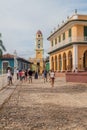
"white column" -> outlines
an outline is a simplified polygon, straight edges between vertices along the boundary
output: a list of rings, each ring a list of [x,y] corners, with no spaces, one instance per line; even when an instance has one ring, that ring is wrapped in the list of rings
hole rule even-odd
[[[14,54],[14,80],[16,80],[17,76],[16,78],[17,66],[17,53],[15,49]]]
[[[78,45],[73,45],[73,69],[74,71],[77,67],[78,69]]]

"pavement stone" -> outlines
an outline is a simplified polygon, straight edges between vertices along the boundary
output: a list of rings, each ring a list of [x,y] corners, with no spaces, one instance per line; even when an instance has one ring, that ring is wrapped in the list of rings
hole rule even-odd
[[[15,86],[17,87],[11,86],[8,90],[7,94],[11,97],[7,103],[5,103],[3,108],[1,112],[0,113],[0,130],[87,130],[87,84],[75,83],[67,83],[64,78],[56,78],[54,87],[52,88],[49,82],[44,83],[43,79],[34,80],[33,78],[33,84],[29,84],[29,82],[25,82]],[[2,96],[4,99],[4,94],[6,94],[6,90],[3,90]]]
[[[16,88],[18,83],[20,82],[18,81],[17,81],[12,85],[7,85],[5,86],[0,89],[0,108],[2,108],[5,102],[8,101],[8,100],[13,93]]]

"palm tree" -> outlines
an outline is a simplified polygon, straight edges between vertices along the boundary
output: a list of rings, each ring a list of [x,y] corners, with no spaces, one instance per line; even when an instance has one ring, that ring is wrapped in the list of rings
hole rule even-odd
[[[6,49],[3,44],[2,40],[0,40],[0,59],[2,57],[3,53],[3,51],[6,51]]]

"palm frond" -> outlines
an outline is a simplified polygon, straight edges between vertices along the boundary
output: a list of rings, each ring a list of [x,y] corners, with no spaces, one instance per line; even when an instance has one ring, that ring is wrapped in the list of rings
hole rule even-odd
[[[6,49],[4,45],[3,44],[2,40],[0,40],[0,45],[3,50],[6,51]]]
[[[0,50],[0,59],[2,57],[3,53],[1,49]]]

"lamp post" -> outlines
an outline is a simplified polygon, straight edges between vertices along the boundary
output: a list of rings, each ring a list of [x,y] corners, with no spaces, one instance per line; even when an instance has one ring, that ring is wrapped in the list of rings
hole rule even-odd
[[[17,65],[17,53],[15,49],[14,54],[14,78],[16,81],[16,77]]]

